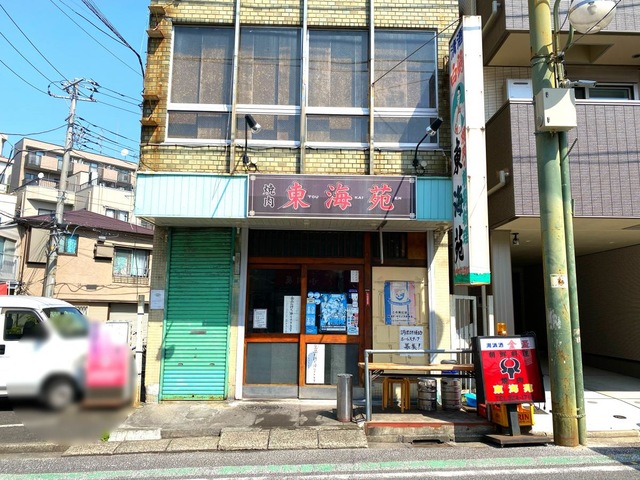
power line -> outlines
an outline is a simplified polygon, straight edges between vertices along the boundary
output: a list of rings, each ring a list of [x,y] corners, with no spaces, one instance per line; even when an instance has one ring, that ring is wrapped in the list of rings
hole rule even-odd
[[[140,103],[140,99],[126,95],[114,90],[104,86],[101,84],[97,84],[96,86],[104,90],[106,90],[116,94],[122,97],[130,99],[138,103],[135,104],[137,105],[141,104]]]
[[[373,82],[371,83],[375,84],[376,83],[396,68],[403,63],[413,55],[427,45],[432,42],[451,27],[459,22],[459,19],[456,19],[449,24],[430,39],[400,61],[395,65],[384,73]]]
[[[25,133],[12,133],[0,132],[0,133],[4,133],[6,135],[11,135],[27,137],[27,136],[38,135],[52,132],[53,131],[63,128],[67,126],[68,125],[64,124],[63,125],[56,127],[52,129],[39,132]]]
[[[40,55],[44,59],[62,78],[66,79],[66,76],[63,74],[49,61],[29,38],[6,10],[0,3],[0,7],[11,21],[16,27],[20,32]]]
[[[120,107],[103,101],[93,99],[97,102],[95,103],[99,103],[105,105],[136,115],[140,115],[141,113],[142,112],[137,112]]]
[[[98,128],[106,131],[121,138],[137,143],[137,142],[138,141],[128,137],[122,135],[90,122],[82,117],[78,117],[79,119],[80,120],[96,128]]]
[[[136,56],[139,62],[140,67],[143,78],[144,76],[144,68],[142,60],[138,53],[126,40],[101,12],[92,0],[82,0],[82,2],[95,15],[99,18],[104,25],[105,25],[119,38],[123,45],[130,49]]]
[[[139,107],[140,107],[140,102],[135,102],[109,94],[103,92],[99,92],[100,94],[110,98],[132,105]]]
[[[47,80],[51,83],[55,83],[50,79],[43,73],[21,53],[1,31],[0,32],[0,37],[1,35],[17,53],[32,67],[41,75]]]
[[[46,95],[48,95],[49,94],[45,91],[40,89],[25,79],[16,72],[10,67],[1,59],[0,58],[0,63],[1,63],[11,72],[25,83],[33,88],[38,91]]]
[[[125,62],[93,36],[78,23],[73,19],[57,5],[52,1],[54,0],[49,0],[52,4],[62,12],[71,21],[79,28],[97,43],[111,55],[115,58],[126,67],[133,71],[134,73],[139,74],[136,70]],[[69,8],[75,13],[83,18],[93,25],[95,28],[104,33],[110,38],[115,39],[88,20],[83,16],[79,13],[69,7],[65,4]],[[61,3],[65,3],[61,1]]]

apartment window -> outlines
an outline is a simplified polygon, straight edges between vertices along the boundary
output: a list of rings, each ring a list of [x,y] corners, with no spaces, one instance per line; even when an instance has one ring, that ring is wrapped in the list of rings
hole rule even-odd
[[[113,270],[113,275],[117,277],[148,277],[149,257],[149,251],[144,250],[121,248],[116,247],[114,251]]]
[[[636,99],[635,90],[635,85],[631,84],[612,84],[600,83],[592,87],[574,87],[575,99],[605,100],[620,100],[624,101]]]
[[[64,234],[59,237],[58,250],[58,254],[77,255],[78,243],[78,235]]]
[[[435,31],[377,30],[375,34],[375,139],[376,145],[411,148],[423,137],[426,128],[437,116],[437,49]],[[429,137],[424,144],[437,143],[437,137]]]
[[[128,222],[129,219],[129,215],[127,211],[115,210],[117,209],[106,208],[105,215],[108,217],[116,219],[123,221]]]
[[[201,141],[216,145],[226,145],[230,140],[232,98],[236,99],[236,143],[244,145],[245,115],[251,112],[263,127],[258,136],[248,139],[249,145],[297,147],[300,143],[302,77],[308,77],[308,90],[305,101],[306,146],[322,148],[365,148],[369,146],[370,110],[369,32],[365,30],[310,29],[304,42],[299,29],[282,27],[241,27],[239,41],[237,90],[233,96],[234,29],[230,27],[209,27],[175,26],[167,132],[167,141]],[[426,128],[438,115],[437,43],[435,31],[378,29],[375,33],[375,88],[374,139],[377,147],[393,149],[413,149],[423,136]],[[307,47],[308,59],[302,59],[303,42]],[[430,137],[422,144],[437,143],[437,137]]]
[[[309,34],[309,83],[307,133],[309,142],[323,142],[367,145],[368,140],[368,48],[367,31],[311,30]]]
[[[247,112],[255,115],[259,111],[261,130],[259,136],[260,143],[272,143],[296,145],[299,140],[299,124],[301,75],[300,30],[291,28],[242,28],[240,36],[237,119],[237,132],[244,132],[244,116]]]
[[[53,215],[55,214],[55,210],[54,209],[38,208],[38,216],[43,215]]]
[[[187,139],[213,139],[225,142],[229,137],[229,114],[231,107],[233,40],[233,28],[175,27],[175,34],[170,99],[168,110],[168,137]]]

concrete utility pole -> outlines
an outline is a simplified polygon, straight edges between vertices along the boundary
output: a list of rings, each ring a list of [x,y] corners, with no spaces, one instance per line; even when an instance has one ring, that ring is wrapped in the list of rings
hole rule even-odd
[[[578,420],[576,402],[576,391],[568,283],[566,239],[558,132],[540,132],[536,126],[536,146],[541,228],[543,248],[543,268],[550,379],[551,387],[554,442],[561,446],[578,446]],[[557,88],[554,66],[550,0],[528,0],[529,7],[532,77],[533,93],[534,97],[544,88]]]
[[[44,280],[43,283],[43,296],[48,297],[53,297],[56,280],[58,249],[60,238],[62,232],[60,228],[63,223],[64,207],[64,202],[66,193],[68,172],[71,152],[73,148],[73,131],[75,119],[75,112],[77,100],[94,101],[92,96],[95,91],[95,85],[93,81],[82,79],[75,79],[72,81],[67,81],[63,82],[63,88],[69,96],[67,97],[53,95],[49,92],[50,97],[69,99],[71,101],[67,123],[67,129],[63,159],[58,188],[58,195],[56,207],[55,219],[51,229],[47,249],[47,260]],[[81,97],[80,92],[81,87],[87,88],[91,93],[88,97]]]

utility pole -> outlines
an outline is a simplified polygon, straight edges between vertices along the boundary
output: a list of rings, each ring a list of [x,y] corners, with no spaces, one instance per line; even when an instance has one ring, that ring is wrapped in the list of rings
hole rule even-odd
[[[53,95],[49,90],[49,95],[58,98],[62,98],[70,100],[70,104],[69,115],[67,119],[67,127],[65,145],[58,189],[58,193],[54,223],[51,228],[47,249],[47,260],[43,285],[43,296],[48,297],[53,297],[56,280],[58,249],[62,232],[61,227],[64,222],[64,202],[66,194],[68,171],[70,163],[70,157],[73,146],[73,131],[75,119],[75,113],[77,100],[89,101],[93,101],[93,94],[96,90],[94,81],[82,79],[75,79],[72,81],[66,81],[62,83],[63,88],[67,93],[69,97]],[[85,88],[92,93],[87,97],[81,97],[80,88]]]
[[[564,220],[564,211],[559,138],[557,132],[544,132],[535,127],[541,229],[543,248],[543,268],[550,380],[551,388],[554,442],[557,446],[577,446],[579,441],[574,364],[567,264],[566,234]],[[544,88],[557,88],[554,67],[555,61],[554,54],[549,0],[528,0],[529,8],[532,77],[533,93],[534,97]]]

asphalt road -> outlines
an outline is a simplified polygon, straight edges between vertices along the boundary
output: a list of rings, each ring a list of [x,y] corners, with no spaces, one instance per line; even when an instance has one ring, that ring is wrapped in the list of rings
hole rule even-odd
[[[260,451],[122,455],[112,456],[64,457],[52,454],[35,456],[13,455],[0,457],[0,480],[99,479],[164,479],[309,479],[317,480],[332,479],[423,479],[428,478],[503,479],[549,479],[612,480],[640,478],[640,442],[624,445],[606,445],[572,448],[546,446],[499,448],[482,444],[468,444],[415,447],[403,445],[380,445],[368,449],[332,450]]]
[[[126,419],[129,412],[129,408],[111,409],[83,409],[78,405],[74,405],[63,413],[58,414],[47,411],[35,402],[23,401],[14,401],[10,402],[6,399],[0,399],[0,443],[50,442],[57,443],[66,443],[80,441],[92,442],[99,441],[104,434],[115,428]]]

